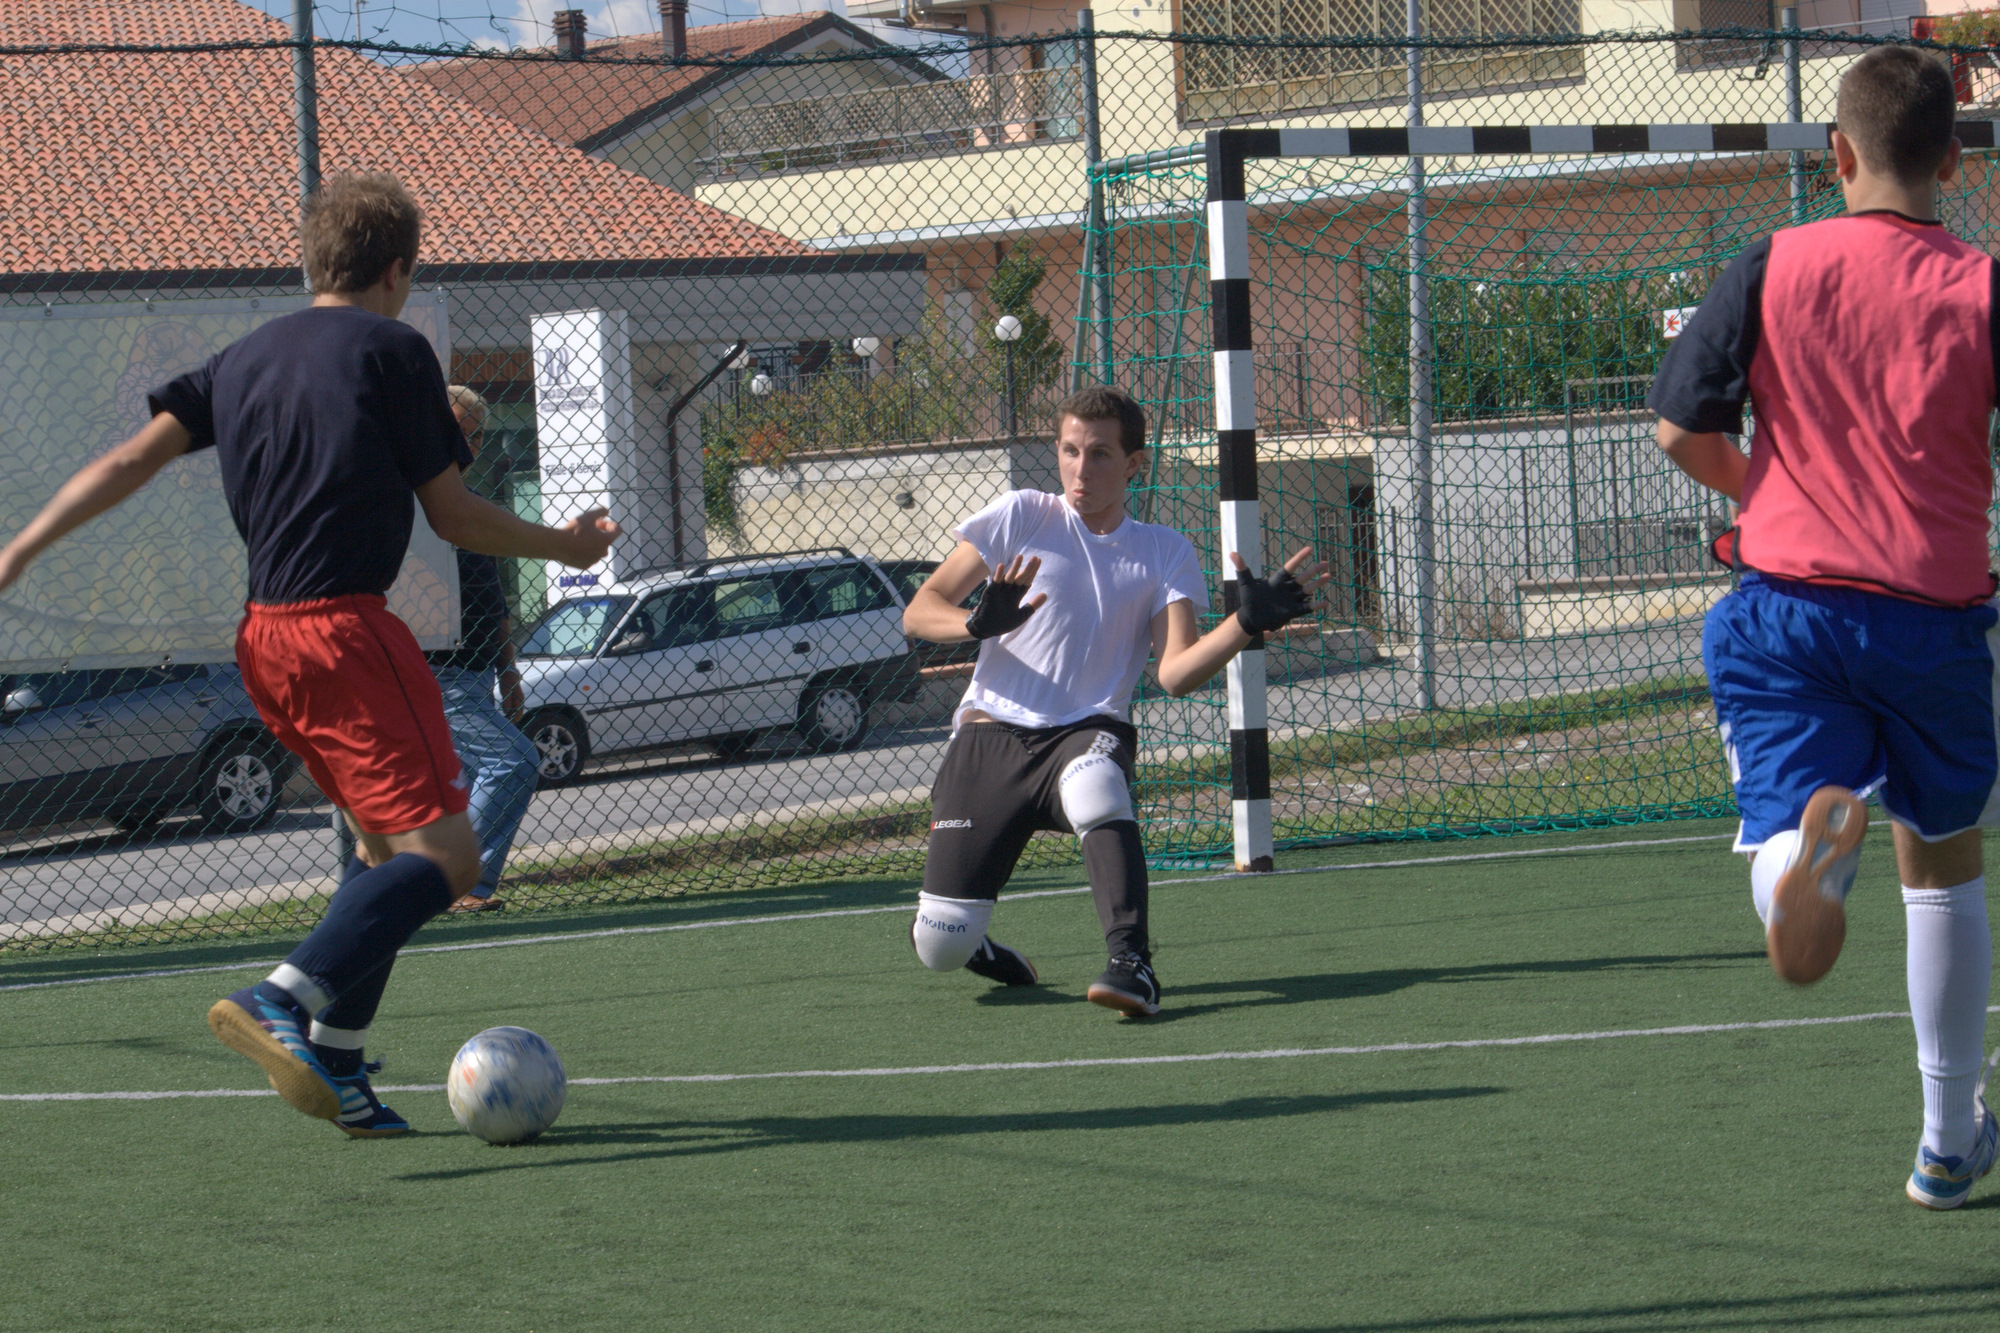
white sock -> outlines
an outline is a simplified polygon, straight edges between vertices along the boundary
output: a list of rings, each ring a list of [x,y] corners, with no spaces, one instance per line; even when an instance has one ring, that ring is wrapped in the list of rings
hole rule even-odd
[[[1984,1032],[1990,985],[1992,953],[1983,876],[1950,888],[1927,890],[1903,888],[1907,928],[1907,978],[1924,1092],[1924,1146],[1943,1156],[1964,1156],[1973,1146],[1976,1128],[1973,1109],[1975,1087],[1984,1059]]]
[[[283,962],[265,980],[287,992],[304,1008],[308,1015],[315,1015],[330,1006],[333,999],[309,976],[288,962]]]

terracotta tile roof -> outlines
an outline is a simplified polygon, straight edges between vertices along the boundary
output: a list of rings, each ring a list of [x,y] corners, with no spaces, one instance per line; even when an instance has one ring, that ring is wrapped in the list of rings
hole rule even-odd
[[[297,265],[295,144],[288,49],[164,54],[62,53],[0,56],[0,267],[0,272],[269,268]],[[810,253],[794,241],[584,154],[351,52],[322,48],[317,55],[322,171],[385,170],[400,176],[426,209],[425,262],[462,263],[762,257]],[[233,0],[0,0],[0,45],[283,40],[284,26]]]
[[[742,75],[741,68],[619,64],[617,60],[659,60],[664,52],[660,34],[588,42],[584,59],[549,59],[552,48],[543,48],[528,59],[434,61],[406,67],[405,73],[559,140],[589,149],[622,131],[671,109],[675,104]],[[812,12],[688,28],[688,55],[694,58],[751,57],[794,52],[827,33],[844,37],[851,48],[880,48],[923,76],[942,77],[906,53],[829,12]]]

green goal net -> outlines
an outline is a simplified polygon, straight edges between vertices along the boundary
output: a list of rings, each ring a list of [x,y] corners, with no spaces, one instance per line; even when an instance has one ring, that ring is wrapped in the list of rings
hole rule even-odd
[[[1715,277],[1743,247],[1781,227],[1841,212],[1838,185],[1822,152],[1649,152],[1431,157],[1423,184],[1428,250],[1412,261],[1409,158],[1300,156],[1249,161],[1245,183],[1262,551],[1266,565],[1308,545],[1334,570],[1323,615],[1268,645],[1269,812],[1278,848],[1354,838],[1434,837],[1725,815],[1734,808],[1701,663],[1702,616],[1733,584],[1706,548],[1734,520],[1728,503],[1682,477],[1658,450],[1644,399],[1660,359]],[[1110,348],[1112,377],[1147,404],[1157,443],[1145,492],[1145,516],[1190,533],[1211,569],[1222,569],[1206,163],[1199,147],[1106,164],[1094,266],[1109,277],[1110,302],[1080,306],[1078,345]],[[1157,852],[1170,858],[1226,855],[1231,839],[1232,760],[1219,688],[1185,701],[1149,695],[1140,706],[1149,825]],[[1973,154],[1942,202],[1946,221],[1977,244],[1990,232],[1990,157]],[[1422,514],[1411,348],[1428,342],[1429,511]],[[1412,323],[1413,273],[1425,279],[1429,319]]]

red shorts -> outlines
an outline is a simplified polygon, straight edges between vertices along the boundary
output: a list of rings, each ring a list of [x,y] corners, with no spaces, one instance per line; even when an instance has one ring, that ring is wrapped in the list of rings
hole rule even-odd
[[[354,595],[281,605],[248,604],[238,631],[236,653],[246,689],[271,733],[303,761],[320,789],[370,833],[404,833],[467,809],[469,794],[446,720],[441,691],[411,631],[379,595]]]

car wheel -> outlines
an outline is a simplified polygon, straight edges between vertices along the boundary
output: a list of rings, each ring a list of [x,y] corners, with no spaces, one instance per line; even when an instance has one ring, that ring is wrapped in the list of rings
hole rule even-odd
[[[848,750],[860,745],[868,730],[867,700],[863,690],[849,683],[836,681],[823,684],[808,692],[801,709],[801,728],[811,748],[818,751]]]
[[[552,710],[532,714],[524,720],[520,730],[535,744],[539,754],[538,769],[539,785],[543,787],[559,786],[575,780],[589,756],[589,743],[586,728],[574,715],[564,711]]]
[[[212,752],[201,779],[199,812],[210,828],[239,833],[266,825],[277,813],[291,769],[281,748],[270,738],[247,732],[228,738]]]

